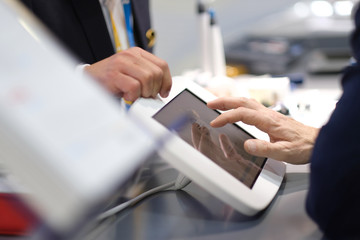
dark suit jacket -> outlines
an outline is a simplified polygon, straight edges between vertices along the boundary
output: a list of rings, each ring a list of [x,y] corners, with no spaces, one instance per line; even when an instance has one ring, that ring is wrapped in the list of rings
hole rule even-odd
[[[311,160],[310,188],[307,200],[307,210],[309,214],[319,226],[327,238],[332,239],[360,239],[360,158],[360,58],[360,12],[358,8],[355,17],[355,22],[356,28],[352,36],[351,42],[354,56],[357,63],[346,68],[342,81],[343,94],[338,102],[336,107],[327,124],[321,129],[314,148]]]
[[[26,5],[42,20],[45,24],[82,62],[90,64],[103,59],[115,53],[113,47],[107,28],[105,20],[100,5],[99,0],[20,0]],[[139,47],[149,51],[153,51],[148,46],[148,41],[145,34],[150,28],[149,0],[132,0],[132,9],[134,21],[134,31],[135,39]]]

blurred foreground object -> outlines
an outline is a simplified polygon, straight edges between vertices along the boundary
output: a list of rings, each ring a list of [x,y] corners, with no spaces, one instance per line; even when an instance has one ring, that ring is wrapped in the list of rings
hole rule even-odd
[[[0,155],[0,164],[19,179],[22,186],[29,192],[25,195],[19,194],[19,200],[31,207],[40,218],[42,231],[37,239],[72,238],[78,234],[81,228],[87,225],[94,215],[104,210],[102,203],[124,186],[135,171],[156,147],[156,142],[146,129],[139,127],[140,120],[134,116],[130,117],[120,106],[119,102],[111,96],[95,81],[87,76],[77,74],[75,61],[34,17],[21,5],[15,0],[2,0],[0,4],[0,31],[4,33],[0,39]]]
[[[38,220],[36,216],[25,206],[21,203],[14,193],[0,193],[0,211],[1,215],[0,220],[0,235],[25,235],[32,231],[37,224],[38,224]]]

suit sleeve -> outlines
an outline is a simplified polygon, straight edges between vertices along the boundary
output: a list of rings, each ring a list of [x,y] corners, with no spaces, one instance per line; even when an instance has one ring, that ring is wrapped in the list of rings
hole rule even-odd
[[[114,51],[101,8],[98,0],[21,0],[48,28],[60,41],[60,42],[82,62],[91,64],[101,60],[115,53]]]
[[[321,130],[318,137],[311,160],[310,188],[307,199],[307,210],[309,214],[319,226],[326,236],[332,239],[360,239],[359,223],[360,211],[360,133],[360,93],[360,69],[353,69],[344,87],[344,93],[338,103],[336,108],[329,121]]]
[[[307,199],[306,206],[308,213],[324,233],[325,236],[331,239],[360,239],[359,221],[360,213],[360,68],[356,63],[346,69],[342,80],[343,90],[343,94],[328,122],[321,130],[315,145],[311,161],[310,187]],[[357,12],[355,21],[357,26],[352,38],[353,49],[355,58],[359,59],[360,53],[360,33],[359,25],[360,21],[360,13]]]

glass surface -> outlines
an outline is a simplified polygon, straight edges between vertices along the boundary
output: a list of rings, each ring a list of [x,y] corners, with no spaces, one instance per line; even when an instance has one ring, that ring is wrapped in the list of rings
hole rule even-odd
[[[266,161],[266,158],[252,156],[245,151],[243,146],[245,141],[254,137],[238,126],[234,124],[228,124],[220,128],[213,128],[208,124],[219,115],[219,112],[208,108],[205,103],[189,90],[185,89],[152,117],[166,127],[169,128],[173,122],[188,115],[190,119],[187,124],[177,131],[178,135],[185,141],[221,167],[251,189],[253,185]]]

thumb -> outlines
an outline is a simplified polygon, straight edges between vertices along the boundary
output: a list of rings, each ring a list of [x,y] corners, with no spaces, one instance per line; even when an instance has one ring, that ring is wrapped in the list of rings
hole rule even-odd
[[[245,141],[244,146],[245,149],[249,154],[261,157],[268,157],[272,158],[275,154],[276,156],[276,150],[274,144],[263,140],[255,139],[252,139]]]

